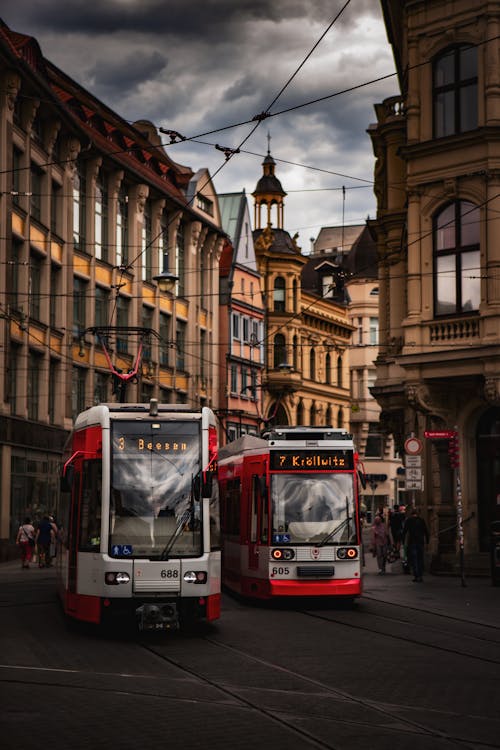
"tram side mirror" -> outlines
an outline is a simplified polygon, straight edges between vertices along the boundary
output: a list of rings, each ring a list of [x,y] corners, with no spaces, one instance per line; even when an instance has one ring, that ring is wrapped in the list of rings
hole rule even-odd
[[[61,475],[60,480],[60,488],[61,492],[71,492],[74,476],[74,466],[70,465],[66,467],[65,472]]]
[[[364,473],[358,469],[358,477],[360,482],[363,489],[366,489],[367,486],[366,477]]]

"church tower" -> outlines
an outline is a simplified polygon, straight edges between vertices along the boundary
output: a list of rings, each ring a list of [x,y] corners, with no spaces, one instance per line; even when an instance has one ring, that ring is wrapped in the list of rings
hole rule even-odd
[[[273,206],[275,209],[276,217],[276,221],[274,225],[276,228],[283,229],[284,223],[284,198],[287,194],[283,189],[281,184],[275,175],[275,168],[276,164],[270,152],[270,135],[268,135],[268,150],[267,155],[262,163],[263,169],[263,175],[259,180],[254,192],[252,194],[255,200],[254,207],[254,225],[255,229],[261,229],[273,226],[272,220]],[[262,208],[266,206],[266,224],[262,226]]]

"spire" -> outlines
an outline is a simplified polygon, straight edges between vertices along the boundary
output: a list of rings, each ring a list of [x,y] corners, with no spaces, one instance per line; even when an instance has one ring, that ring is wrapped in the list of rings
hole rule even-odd
[[[271,136],[269,131],[267,136],[268,144],[267,154],[262,163],[263,171],[263,175],[258,182],[254,192],[252,194],[255,200],[254,209],[254,225],[256,229],[261,229],[261,208],[264,204],[267,208],[267,222],[266,226],[272,227],[271,215],[273,206],[276,206],[276,228],[283,229],[284,223],[284,203],[283,199],[286,195],[279,180],[275,177],[275,169],[276,163],[271,154],[270,148]]]

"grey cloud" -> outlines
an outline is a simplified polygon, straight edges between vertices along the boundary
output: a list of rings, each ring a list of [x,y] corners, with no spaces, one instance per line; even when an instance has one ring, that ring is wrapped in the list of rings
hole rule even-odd
[[[168,59],[158,51],[137,50],[124,55],[121,59],[98,59],[92,68],[88,70],[86,75],[93,81],[95,92],[104,93],[115,90],[132,89],[141,83],[156,77],[166,68]]]

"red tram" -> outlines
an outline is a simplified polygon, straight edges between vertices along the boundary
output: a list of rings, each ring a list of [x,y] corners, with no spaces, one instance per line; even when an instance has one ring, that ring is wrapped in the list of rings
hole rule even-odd
[[[228,589],[246,597],[265,599],[284,597],[338,596],[352,598],[360,596],[362,588],[362,562],[358,492],[358,457],[350,434],[340,429],[308,427],[276,427],[263,438],[246,435],[220,449],[218,469],[222,525],[222,582]]]
[[[207,407],[191,412],[183,405],[159,404],[153,399],[150,404],[102,404],[88,409],[77,417],[69,442],[61,483],[62,491],[58,515],[63,524],[64,534],[58,561],[59,592],[66,615],[74,619],[99,624],[134,617],[140,630],[171,630],[196,620],[216,620],[220,613],[221,564],[218,495],[216,483],[217,441],[215,415]]]

